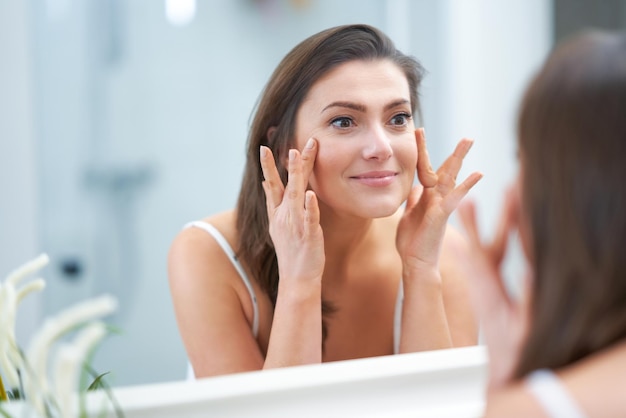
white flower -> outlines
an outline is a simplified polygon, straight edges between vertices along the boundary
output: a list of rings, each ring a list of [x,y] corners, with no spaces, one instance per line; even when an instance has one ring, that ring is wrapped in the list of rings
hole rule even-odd
[[[17,387],[19,384],[19,378],[16,370],[22,370],[24,365],[16,343],[15,334],[15,320],[17,307],[19,303],[25,296],[34,291],[43,289],[45,282],[41,279],[37,279],[25,285],[18,289],[17,287],[21,281],[25,279],[28,275],[42,268],[50,261],[46,253],[41,255],[23,265],[9,274],[3,283],[0,283],[0,367],[3,372],[3,376],[11,387]]]
[[[6,279],[5,278],[5,283],[10,283],[14,286],[18,285],[20,281],[27,277],[31,273],[36,272],[48,264],[49,258],[46,254],[42,254],[37,257],[21,266],[8,275]]]
[[[104,323],[98,321],[90,324],[80,331],[72,343],[62,345],[57,352],[54,370],[54,390],[61,417],[76,417],[77,409],[76,395],[78,391],[78,384],[83,364],[94,347],[106,335],[106,328]]]
[[[118,303],[112,296],[106,295],[81,302],[46,320],[41,328],[31,339],[26,356],[20,352],[15,339],[15,318],[18,305],[29,293],[43,289],[45,285],[44,280],[39,278],[22,285],[19,284],[29,275],[45,266],[49,260],[47,255],[43,254],[10,273],[4,282],[0,282],[0,368],[3,377],[12,388],[19,387],[22,382],[22,395],[40,416],[48,416],[51,407],[61,417],[74,417],[78,411],[77,404],[75,400],[83,364],[95,346],[106,334],[105,324],[95,320],[114,311]],[[54,365],[54,388],[51,392],[48,378],[48,358],[55,342],[68,333],[81,328],[72,342],[59,344]]]
[[[10,387],[16,387],[19,383],[17,371],[19,364],[14,364],[20,360],[16,345],[14,325],[15,321],[15,311],[17,300],[15,288],[11,285],[2,284],[0,287],[0,367],[3,371],[3,375]]]
[[[68,332],[85,323],[113,312],[117,305],[116,299],[108,294],[78,303],[53,317],[46,319],[40,331],[32,337],[26,357],[32,370],[24,376],[24,394],[34,405],[36,410],[41,414],[45,413],[45,400],[50,394],[47,376],[48,355],[54,343],[62,336]]]

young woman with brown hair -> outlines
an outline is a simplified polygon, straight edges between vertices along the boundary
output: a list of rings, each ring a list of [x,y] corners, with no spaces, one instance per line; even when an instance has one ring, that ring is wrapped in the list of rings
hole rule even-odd
[[[436,173],[430,167],[423,130],[415,128],[413,116],[419,111],[418,90],[423,71],[418,62],[396,50],[389,37],[368,25],[350,25],[328,29],[301,42],[284,58],[271,77],[259,101],[248,139],[247,161],[236,209],[189,224],[173,242],[169,258],[169,279],[179,328],[196,377],[270,368],[476,344],[477,331],[462,270],[454,258],[466,248],[462,237],[446,225],[449,216],[481,175],[475,172],[459,185],[454,182],[472,142],[464,138]],[[413,185],[416,173],[421,184]]]
[[[517,184],[507,196],[500,226],[492,243],[481,244],[471,202],[458,209],[471,241],[473,273],[470,287],[489,351],[490,373],[486,415],[496,417],[621,417],[626,416],[623,383],[626,370],[626,186],[626,33],[588,32],[558,46],[529,86],[521,106],[518,124],[520,169]],[[529,270],[525,294],[520,301],[513,300],[504,289],[500,270],[510,231],[519,231]]]

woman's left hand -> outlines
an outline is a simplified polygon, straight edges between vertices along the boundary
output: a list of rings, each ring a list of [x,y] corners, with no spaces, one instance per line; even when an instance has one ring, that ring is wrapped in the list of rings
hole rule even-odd
[[[470,139],[463,138],[458,144],[452,155],[448,157],[438,170],[434,173],[430,163],[423,128],[415,130],[418,153],[417,172],[420,185],[415,186],[410,192],[406,205],[405,212],[398,226],[396,245],[402,259],[404,272],[431,271],[438,268],[439,256],[448,219],[463,198],[474,185],[482,178],[482,174],[477,172],[472,173],[460,184],[456,186],[456,178],[461,168],[463,160],[474,142]]]
[[[512,380],[518,363],[523,343],[526,339],[530,322],[530,301],[532,278],[530,266],[526,265],[526,274],[522,281],[521,294],[516,297],[507,290],[502,270],[507,252],[509,236],[518,231],[521,235],[524,228],[520,228],[520,198],[519,183],[507,190],[498,226],[491,241],[481,239],[481,235],[478,228],[475,205],[471,202],[464,202],[459,209],[459,216],[468,236],[469,244],[468,262],[465,266],[470,284],[469,288],[475,315],[480,321],[484,338],[489,354],[489,376],[488,385],[490,389],[501,387]]]

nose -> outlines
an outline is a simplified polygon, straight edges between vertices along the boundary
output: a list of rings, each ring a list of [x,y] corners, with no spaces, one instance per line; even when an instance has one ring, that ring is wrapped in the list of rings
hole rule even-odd
[[[377,160],[384,161],[390,158],[393,154],[393,150],[388,136],[383,127],[375,126],[367,132],[363,149],[363,157],[368,160]]]

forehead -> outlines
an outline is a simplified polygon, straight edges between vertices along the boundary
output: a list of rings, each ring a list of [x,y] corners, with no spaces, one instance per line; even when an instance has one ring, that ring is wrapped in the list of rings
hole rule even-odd
[[[339,100],[362,102],[381,101],[403,99],[410,100],[410,90],[406,76],[396,64],[388,60],[357,60],[344,63],[330,71],[313,84],[303,104],[318,105]]]

